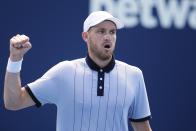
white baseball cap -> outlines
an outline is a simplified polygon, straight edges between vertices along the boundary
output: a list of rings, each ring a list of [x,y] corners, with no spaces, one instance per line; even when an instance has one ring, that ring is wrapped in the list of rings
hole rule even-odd
[[[114,17],[109,13],[105,11],[97,11],[93,12],[88,16],[84,22],[83,27],[83,31],[86,32],[90,29],[90,27],[94,26],[106,20],[109,20],[115,23],[118,30],[119,29],[120,29],[124,27],[124,24],[118,19]]]

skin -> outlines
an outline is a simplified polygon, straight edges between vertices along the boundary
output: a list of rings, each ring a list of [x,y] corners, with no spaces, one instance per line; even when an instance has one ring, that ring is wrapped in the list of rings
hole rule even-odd
[[[135,131],[152,131],[152,129],[151,128],[148,120],[147,120],[143,122],[131,122],[132,126],[134,130]]]
[[[101,67],[104,67],[111,61],[116,42],[116,26],[113,22],[109,21],[105,21],[98,24],[93,27],[87,32],[82,32],[82,36],[83,40],[87,43],[89,55],[94,62]],[[34,102],[31,98],[27,92],[24,87],[21,86],[21,84],[20,73],[11,73],[6,71],[4,87],[4,99],[5,107],[10,110],[17,110],[25,108],[36,104]],[[24,35],[20,35],[18,34],[10,39],[10,57],[11,61],[17,61],[21,60],[24,56],[24,54],[28,52],[31,49],[32,45],[31,45],[29,37],[28,37]],[[145,122],[131,122],[132,126],[134,129],[134,131],[151,131],[150,125],[148,121],[143,121]],[[107,45],[110,48],[106,48]]]
[[[109,21],[105,21],[93,27],[87,32],[83,32],[82,35],[83,40],[87,43],[89,56],[92,58],[95,63],[101,67],[104,67],[111,61],[114,49],[115,49],[116,39],[116,28],[115,24]],[[110,47],[111,48],[105,48],[106,45]]]
[[[34,102],[24,88],[22,88],[21,84],[20,73],[11,73],[7,71],[6,72],[5,76],[4,89],[4,103],[6,108],[10,110],[16,110],[23,109],[23,108],[31,106],[35,104]],[[9,57],[11,61],[18,61],[22,59],[25,53],[29,51],[30,50],[32,46],[29,40],[29,37],[28,37],[24,35],[20,35],[18,34],[10,39],[10,57]]]

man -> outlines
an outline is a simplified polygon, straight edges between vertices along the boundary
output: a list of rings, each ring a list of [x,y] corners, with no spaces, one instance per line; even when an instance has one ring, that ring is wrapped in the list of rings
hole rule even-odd
[[[39,107],[47,103],[54,103],[57,107],[57,131],[128,131],[128,126],[127,119],[129,119],[135,131],[151,131],[151,129],[148,121],[151,115],[146,91],[142,73],[138,68],[114,59],[113,53],[116,41],[116,31],[124,26],[123,25],[118,18],[116,18],[107,12],[103,11],[98,11],[90,14],[84,22],[84,28],[82,33],[82,37],[87,44],[88,48],[88,53],[86,58],[78,59],[70,61],[63,61],[53,67],[39,79],[23,87],[21,86],[20,75],[21,66],[24,54],[32,47],[28,37],[24,35],[17,35],[10,39],[10,57],[8,62],[4,88],[4,100],[6,109],[17,110],[34,105]]]

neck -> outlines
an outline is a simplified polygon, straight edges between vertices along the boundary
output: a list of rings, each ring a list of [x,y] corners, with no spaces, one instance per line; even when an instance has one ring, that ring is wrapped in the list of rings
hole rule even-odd
[[[89,56],[99,67],[103,68],[108,65],[112,58],[112,57],[106,60],[102,60],[90,54],[89,55]]]

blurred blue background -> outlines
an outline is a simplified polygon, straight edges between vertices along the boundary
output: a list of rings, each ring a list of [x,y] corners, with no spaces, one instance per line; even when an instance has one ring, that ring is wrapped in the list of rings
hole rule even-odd
[[[3,88],[5,71],[9,54],[9,39],[16,34],[25,34],[30,37],[33,48],[24,56],[23,65],[21,73],[22,85],[24,85],[35,80],[43,75],[46,71],[59,62],[65,60],[71,60],[76,58],[85,57],[87,50],[86,43],[81,39],[81,34],[83,26],[83,22],[88,15],[90,11],[98,9],[107,10],[125,22],[126,28],[122,29],[117,32],[117,43],[115,53],[115,58],[140,68],[143,72],[145,80],[153,118],[150,121],[153,131],[192,131],[196,130],[195,126],[196,108],[195,102],[196,98],[195,94],[196,90],[195,86],[196,62],[196,0],[156,0],[125,0],[89,0],[85,1],[47,0],[7,0],[0,2],[0,68],[0,131],[55,131],[56,127],[56,107],[53,105],[47,105],[40,108],[32,107],[17,111],[9,111],[4,108],[3,97]]]

